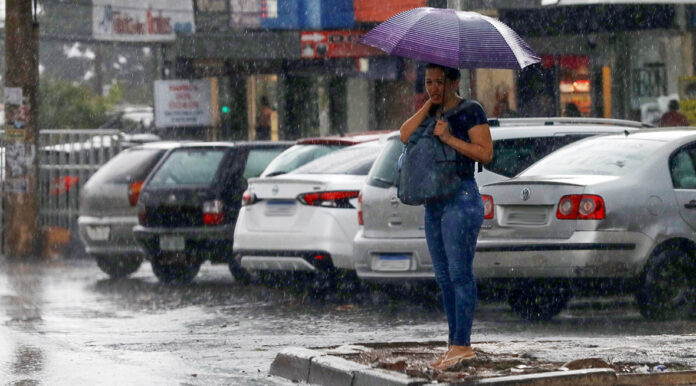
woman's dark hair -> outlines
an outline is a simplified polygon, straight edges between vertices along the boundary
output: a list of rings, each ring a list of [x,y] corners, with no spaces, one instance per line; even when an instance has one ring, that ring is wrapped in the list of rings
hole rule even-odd
[[[428,63],[425,68],[428,69],[440,69],[442,70],[444,74],[446,79],[451,80],[456,80],[460,79],[461,75],[460,71],[458,69],[441,65],[439,64],[432,63]]]

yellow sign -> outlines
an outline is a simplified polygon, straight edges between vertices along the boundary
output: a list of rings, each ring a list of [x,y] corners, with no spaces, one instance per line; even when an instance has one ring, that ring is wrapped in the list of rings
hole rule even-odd
[[[5,125],[4,135],[4,139],[7,141],[21,141],[25,140],[26,134],[26,130],[22,129],[15,129],[10,125]]]
[[[681,113],[685,115],[690,125],[696,125],[696,76],[679,77],[679,93],[680,101],[679,105]]]

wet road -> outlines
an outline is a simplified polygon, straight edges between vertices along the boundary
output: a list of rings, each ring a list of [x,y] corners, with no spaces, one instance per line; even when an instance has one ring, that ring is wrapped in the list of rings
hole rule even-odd
[[[9,262],[0,257],[0,378],[2,384],[53,385],[95,384],[204,385],[291,385],[288,381],[267,374],[276,352],[287,346],[318,347],[364,342],[430,340],[446,340],[445,316],[433,304],[433,297],[393,295],[383,291],[362,291],[352,299],[312,300],[306,293],[258,285],[245,287],[235,283],[224,265],[204,265],[194,284],[172,287],[159,284],[147,263],[128,280],[110,281],[91,260],[60,260],[38,263]],[[488,352],[515,352],[558,361],[597,356],[611,362],[678,363],[696,368],[696,321],[649,322],[644,320],[628,298],[614,298],[600,302],[575,301],[570,308],[549,322],[532,324],[522,321],[501,302],[481,301],[474,325],[473,340],[475,345]]]

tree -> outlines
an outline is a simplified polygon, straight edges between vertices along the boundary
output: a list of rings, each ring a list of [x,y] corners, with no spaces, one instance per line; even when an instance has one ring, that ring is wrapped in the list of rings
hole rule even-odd
[[[122,99],[122,90],[118,82],[111,87],[107,96],[101,96],[94,93],[89,87],[82,85],[76,85],[70,82],[52,79],[41,79],[39,94],[40,101],[39,120],[39,128],[44,129],[75,128],[97,128],[107,120],[107,111]]]

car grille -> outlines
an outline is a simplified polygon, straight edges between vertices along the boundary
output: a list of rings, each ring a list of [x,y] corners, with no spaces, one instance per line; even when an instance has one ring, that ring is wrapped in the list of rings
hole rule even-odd
[[[150,207],[146,211],[145,221],[143,225],[154,227],[178,227],[203,226],[203,218],[200,207],[158,207],[154,208]]]
[[[511,206],[505,208],[504,215],[504,225],[543,225],[547,223],[548,219],[548,215],[553,207],[551,206]]]

